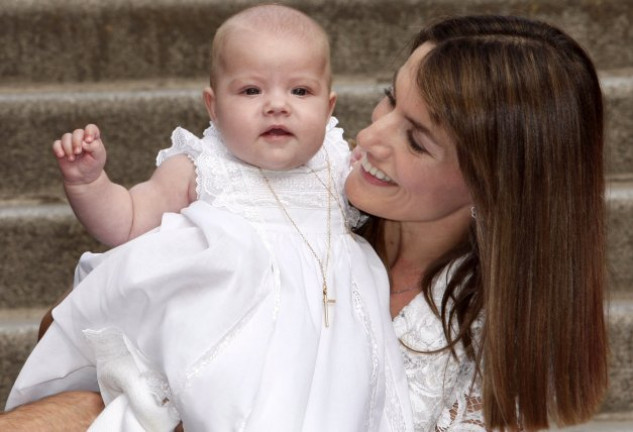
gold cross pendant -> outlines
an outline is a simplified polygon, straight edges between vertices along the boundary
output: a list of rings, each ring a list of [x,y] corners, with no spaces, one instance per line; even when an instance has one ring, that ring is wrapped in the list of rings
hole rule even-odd
[[[323,303],[324,311],[325,327],[329,327],[328,311],[328,307],[329,305],[333,305],[336,301],[335,299],[329,299],[327,295],[327,287],[325,283],[323,285]]]

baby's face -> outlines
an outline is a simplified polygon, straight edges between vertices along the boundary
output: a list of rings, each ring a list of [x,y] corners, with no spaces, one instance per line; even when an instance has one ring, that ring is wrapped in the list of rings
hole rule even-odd
[[[304,164],[317,152],[323,142],[326,125],[334,107],[335,95],[330,91],[328,79],[328,60],[318,44],[306,42],[296,37],[279,37],[256,31],[241,31],[230,34],[224,46],[213,89],[208,89],[205,97],[210,115],[223,135],[226,145],[235,156],[250,164],[272,170],[287,170]]]

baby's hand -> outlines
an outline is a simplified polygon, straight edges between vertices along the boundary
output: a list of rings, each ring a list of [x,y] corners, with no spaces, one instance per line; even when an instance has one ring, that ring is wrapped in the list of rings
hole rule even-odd
[[[96,125],[90,124],[83,129],[77,129],[70,133],[66,133],[58,140],[54,141],[52,148],[54,154],[57,158],[59,166],[65,181],[68,184],[86,184],[95,181],[101,173],[105,165],[106,157],[106,153],[104,145],[100,137],[100,131]]]

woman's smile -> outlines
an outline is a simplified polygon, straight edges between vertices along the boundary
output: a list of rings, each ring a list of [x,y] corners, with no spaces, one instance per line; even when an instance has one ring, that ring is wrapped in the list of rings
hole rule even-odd
[[[367,175],[365,177],[371,176],[369,180],[377,180],[382,183],[390,184],[394,184],[393,180],[386,174],[382,171],[371,164],[368,159],[366,152],[362,157],[360,163],[362,168],[362,172]]]

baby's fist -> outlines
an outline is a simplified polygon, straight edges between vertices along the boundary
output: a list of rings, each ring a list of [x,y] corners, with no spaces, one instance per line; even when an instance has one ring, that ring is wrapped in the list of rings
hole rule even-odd
[[[88,183],[95,180],[100,174],[105,164],[106,155],[105,148],[100,138],[100,132],[98,127],[93,124],[89,124],[83,129],[77,129],[70,133],[66,133],[58,140],[54,141],[52,148],[54,155],[56,156],[65,181],[72,183]]]

